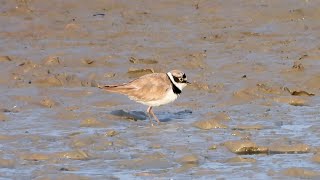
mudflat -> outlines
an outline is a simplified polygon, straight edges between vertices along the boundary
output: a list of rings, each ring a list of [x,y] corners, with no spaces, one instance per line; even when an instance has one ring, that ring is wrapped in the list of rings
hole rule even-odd
[[[320,1],[304,0],[272,0],[266,1],[244,0],[218,1],[179,1],[98,0],[88,1],[82,0],[54,1],[32,0],[2,0],[0,5],[0,179],[201,179],[233,179],[240,178],[265,179],[320,178],[320,97],[320,20]],[[163,124],[151,128],[145,114],[146,107],[130,100],[124,96],[103,92],[98,85],[124,83],[147,73],[166,72],[174,69],[183,69],[192,84],[184,89],[177,102],[153,109]]]

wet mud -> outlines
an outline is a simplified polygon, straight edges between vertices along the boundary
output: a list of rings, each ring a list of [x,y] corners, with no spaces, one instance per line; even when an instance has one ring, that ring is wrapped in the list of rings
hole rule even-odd
[[[254,0],[210,1],[201,0],[197,1],[112,1],[57,0],[53,2],[38,0],[2,0],[0,6],[0,179],[199,179],[236,179],[240,177],[247,179],[290,179],[295,178],[320,179],[320,97],[320,20],[320,2],[308,0],[258,1]],[[145,74],[156,72],[166,72],[173,69],[182,69],[192,84],[185,88],[179,98],[174,103],[153,109],[162,124],[151,127],[146,112],[147,107],[134,102],[123,96],[105,92],[98,88],[102,85],[123,83]]]

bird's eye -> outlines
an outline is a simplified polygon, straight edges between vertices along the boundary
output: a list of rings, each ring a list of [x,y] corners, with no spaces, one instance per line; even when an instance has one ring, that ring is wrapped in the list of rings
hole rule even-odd
[[[183,80],[184,79],[180,77],[179,80],[179,82],[182,82]]]

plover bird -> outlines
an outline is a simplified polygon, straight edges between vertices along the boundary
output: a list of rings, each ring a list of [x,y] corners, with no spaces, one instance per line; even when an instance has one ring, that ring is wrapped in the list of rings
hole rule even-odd
[[[167,73],[154,73],[145,75],[130,82],[118,85],[107,85],[100,87],[105,90],[111,92],[119,93],[128,96],[130,99],[148,106],[147,112],[150,120],[151,125],[153,125],[152,120],[150,115],[152,115],[159,125],[160,122],[156,115],[152,112],[152,107],[156,106],[160,106],[175,101],[181,93],[183,88],[188,84],[191,84],[187,80],[186,74],[179,70],[173,70]]]

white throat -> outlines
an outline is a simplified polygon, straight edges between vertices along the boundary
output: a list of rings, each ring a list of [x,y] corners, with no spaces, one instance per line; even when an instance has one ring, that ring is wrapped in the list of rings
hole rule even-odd
[[[171,81],[176,87],[180,89],[181,92],[183,88],[186,87],[187,84],[183,83],[179,83],[175,82],[172,74],[170,73],[172,72],[168,72],[167,74],[169,77]]]

